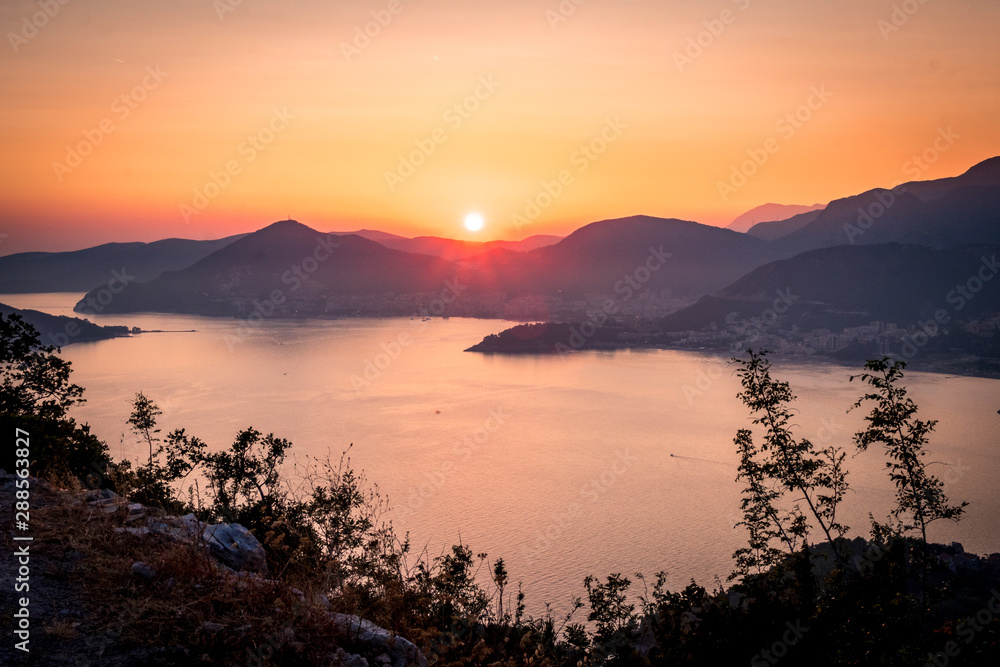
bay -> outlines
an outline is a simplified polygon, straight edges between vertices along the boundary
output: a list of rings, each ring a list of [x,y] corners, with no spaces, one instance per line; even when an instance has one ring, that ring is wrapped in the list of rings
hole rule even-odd
[[[143,449],[126,427],[131,398],[140,390],[161,407],[163,432],[182,427],[220,450],[249,425],[293,441],[293,457],[339,455],[349,447],[351,460],[390,500],[392,521],[400,535],[408,532],[416,552],[437,557],[458,541],[506,561],[512,580],[522,581],[530,613],[540,614],[549,602],[558,613],[584,592],[585,575],[667,571],[670,588],[683,588],[692,578],[710,588],[732,570],[731,553],[743,543],[744,533],[732,526],[740,519],[734,434],[750,420],[736,396],[740,386],[725,356],[668,350],[584,352],[566,356],[493,356],[462,352],[481,338],[511,325],[504,321],[406,318],[243,322],[175,315],[92,316],[97,324],[122,324],[164,332],[65,347],[62,355],[73,363],[73,380],[86,388],[87,403],[73,413],[108,444],[114,457],[138,460]],[[933,524],[929,536],[937,542],[961,541],[969,552],[1000,552],[1000,442],[1000,380],[907,372],[905,383],[925,419],[939,419],[928,458],[951,498],[971,502],[963,522]],[[797,395],[795,433],[821,446],[836,444],[851,449],[851,436],[862,425],[862,411],[846,412],[864,387],[847,379],[860,368],[774,357],[774,375],[789,382]],[[842,512],[854,535],[869,533],[868,511],[883,519],[894,499],[881,452],[873,450],[849,459],[851,489]],[[0,302],[69,316],[79,294],[0,295]]]

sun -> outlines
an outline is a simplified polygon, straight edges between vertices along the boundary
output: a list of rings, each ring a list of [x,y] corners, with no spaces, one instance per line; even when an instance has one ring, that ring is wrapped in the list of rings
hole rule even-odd
[[[464,219],[464,225],[467,230],[471,232],[477,232],[482,230],[485,222],[483,217],[481,214],[474,212],[469,212]]]

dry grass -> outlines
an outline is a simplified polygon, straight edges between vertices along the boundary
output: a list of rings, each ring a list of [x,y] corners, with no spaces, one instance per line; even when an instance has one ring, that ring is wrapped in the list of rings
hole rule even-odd
[[[77,664],[333,665],[338,641],[323,609],[304,602],[297,593],[284,585],[249,576],[239,576],[216,565],[198,544],[179,543],[156,535],[138,536],[114,530],[125,525],[125,511],[108,514],[88,506],[77,491],[53,492],[37,488],[33,493],[32,530],[32,618],[42,632],[33,633],[31,663],[58,664],[60,655],[75,655]],[[132,565],[139,560],[151,566],[155,575],[147,579],[132,573]]]

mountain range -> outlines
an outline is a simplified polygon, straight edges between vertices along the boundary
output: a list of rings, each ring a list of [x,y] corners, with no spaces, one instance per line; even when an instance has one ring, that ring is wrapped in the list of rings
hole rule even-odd
[[[381,297],[384,301],[374,312],[411,315],[413,300],[400,301],[401,312],[393,310],[394,295],[435,295],[451,284],[458,285],[463,297],[538,295],[556,298],[584,298],[590,294],[610,294],[626,289],[630,277],[635,288],[693,298],[721,288],[773,257],[768,244],[748,235],[692,222],[638,216],[589,224],[556,244],[521,252],[499,248],[453,262],[438,256],[397,251],[355,234],[325,235],[295,221],[281,221],[237,240],[181,270],[168,272],[147,282],[134,283],[105,303],[100,303],[101,286],[91,291],[76,307],[81,313],[98,302],[106,313],[149,311],[244,317],[266,301],[275,302],[266,309],[276,316],[323,316],[356,314],[359,297]]]
[[[527,251],[557,243],[562,237],[550,235],[534,235],[519,241],[498,240],[486,242],[464,241],[432,236],[423,236],[408,238],[380,231],[363,229],[353,232],[333,232],[337,235],[357,235],[377,242],[386,247],[405,252],[438,256],[452,261],[470,258],[497,249],[516,251]]]
[[[182,270],[166,272],[151,281],[134,283],[102,304],[99,288],[91,291],[77,304],[76,311],[83,312],[97,302],[105,313],[124,313],[146,311],[222,316],[248,315],[260,306],[268,316],[289,317],[329,315],[328,298],[339,296],[359,296],[430,291],[440,288],[443,282],[454,275],[454,264],[442,258],[393,250],[371,240],[352,234],[342,236],[323,234],[295,221],[287,220],[275,223],[235,241]]]
[[[1000,270],[997,261],[1000,245],[967,245],[939,250],[919,245],[880,244],[859,246],[844,245],[810,251],[757,268],[724,289],[701,298],[694,304],[662,319],[660,327],[668,331],[700,330],[723,325],[728,315],[738,320],[766,319],[768,311],[776,310],[783,315],[786,329],[794,325],[802,329],[855,327],[874,321],[892,322],[909,327],[935,318],[949,322],[1000,311],[1000,276],[995,286],[989,284]]]
[[[107,283],[115,277],[115,273],[133,276],[135,281],[149,281],[166,271],[183,269],[246,235],[237,235],[210,241],[200,241],[180,239],[167,239],[150,243],[110,243],[82,250],[66,252],[27,252],[0,257],[0,293],[82,292]]]
[[[596,222],[582,227],[556,244],[521,253],[494,251],[474,259],[476,273],[487,287],[513,294],[533,294],[580,298],[592,294],[611,295],[625,293],[629,282],[651,292],[668,292],[673,295],[692,297],[722,288],[748,271],[778,256],[767,243],[745,234],[689,221],[641,216]]]
[[[754,208],[739,216],[725,228],[739,232],[747,232],[756,225],[772,221],[781,221],[799,215],[824,209],[825,205],[821,204],[815,204],[810,206],[769,203]]]
[[[25,253],[0,258],[0,291],[89,291],[77,306],[77,311],[122,313],[150,311],[243,317],[260,310],[277,317],[412,314],[437,299],[447,306],[438,313],[501,317],[506,303],[523,298],[582,303],[605,296],[623,303],[636,294],[671,305],[664,323],[672,327],[707,326],[729,313],[753,313],[773,290],[791,288],[800,290],[799,316],[894,318],[904,322],[943,300],[959,279],[978,270],[977,254],[988,256],[1000,243],[1000,156],[979,163],[958,177],[907,183],[891,189],[876,189],[809,208],[765,204],[733,221],[736,228],[760,217],[773,219],[755,224],[744,233],[689,221],[640,215],[588,224],[564,238],[537,235],[520,241],[469,242],[431,237],[406,238],[373,230],[326,234],[294,221],[277,222],[253,233],[214,241],[167,240],[146,244],[110,244],[72,253]],[[996,303],[986,292],[962,314],[988,312]],[[122,290],[108,290],[116,271],[135,276]]]
[[[913,243],[934,248],[950,247],[966,243],[1000,244],[1000,157],[994,157],[976,165],[960,176],[929,181],[905,183],[892,189],[873,189],[858,195],[833,201],[820,211],[801,214],[784,220],[760,223],[749,230],[748,234],[776,242],[788,255],[809,250],[843,244]]]

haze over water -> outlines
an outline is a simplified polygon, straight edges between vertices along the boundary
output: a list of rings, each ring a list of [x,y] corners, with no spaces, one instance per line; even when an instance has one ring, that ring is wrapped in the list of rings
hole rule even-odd
[[[296,455],[337,456],[352,443],[351,460],[388,496],[398,533],[409,532],[415,548],[436,556],[460,540],[492,558],[504,557],[513,581],[523,581],[530,613],[542,614],[546,602],[565,610],[571,597],[583,595],[583,576],[667,570],[669,587],[681,588],[692,578],[709,587],[732,570],[731,554],[746,538],[733,524],[740,519],[734,434],[749,418],[735,397],[740,386],[722,357],[677,351],[584,352],[568,356],[487,356],[462,350],[510,323],[489,320],[351,319],[332,321],[264,321],[250,336],[234,341],[238,321],[170,315],[92,317],[97,323],[195,333],[148,333],[131,338],[70,345],[62,350],[89,402],[74,413],[108,443],[113,456],[137,459],[143,451],[126,429],[130,399],[140,390],[162,407],[162,432],[181,427],[219,449],[230,444],[238,430],[251,426],[292,440]],[[930,444],[931,470],[947,482],[948,496],[971,503],[960,524],[934,523],[930,539],[962,542],[968,551],[983,554],[1000,551],[1000,498],[994,482],[1000,477],[998,444],[1000,381],[909,372],[904,380],[924,419],[940,420]],[[820,445],[849,445],[862,414],[845,412],[864,389],[847,379],[860,368],[795,362],[775,357],[774,376],[789,381],[798,398],[795,433]],[[844,503],[851,535],[868,535],[867,509],[884,519],[894,495],[879,450],[849,460],[851,491]],[[78,294],[0,295],[0,303],[68,315]],[[384,346],[403,334],[413,339],[388,364]],[[384,368],[360,385],[368,360]]]

